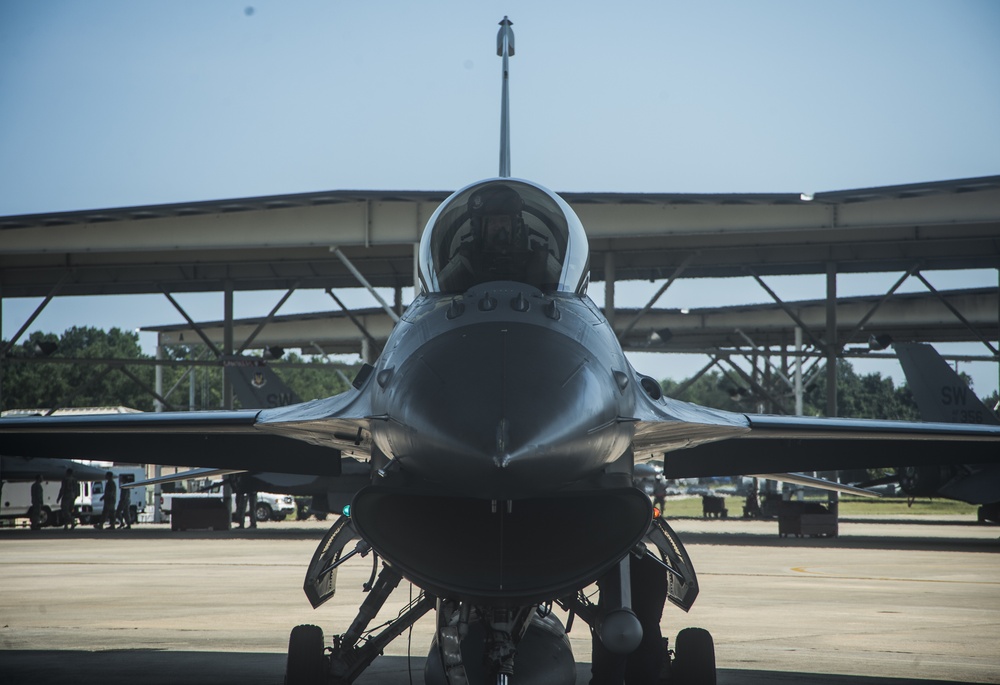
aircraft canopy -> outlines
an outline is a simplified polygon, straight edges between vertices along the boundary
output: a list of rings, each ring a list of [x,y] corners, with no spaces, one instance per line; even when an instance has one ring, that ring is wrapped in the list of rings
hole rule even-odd
[[[479,182],[456,192],[441,205],[430,219],[422,237],[420,248],[420,279],[427,292],[460,294],[480,283],[505,280],[526,283],[546,292],[585,292],[589,274],[589,248],[586,234],[575,212],[555,193],[529,182],[504,178]]]

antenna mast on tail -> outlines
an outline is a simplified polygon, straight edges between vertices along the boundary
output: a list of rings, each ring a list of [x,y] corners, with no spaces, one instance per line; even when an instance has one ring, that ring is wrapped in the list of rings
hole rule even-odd
[[[509,130],[508,57],[514,55],[514,35],[511,28],[512,23],[506,15],[501,22],[497,38],[497,54],[503,58],[502,65],[502,91],[499,177],[510,178],[510,141]]]

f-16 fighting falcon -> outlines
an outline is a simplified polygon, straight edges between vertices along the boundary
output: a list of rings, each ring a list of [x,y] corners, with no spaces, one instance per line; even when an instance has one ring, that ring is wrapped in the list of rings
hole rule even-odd
[[[661,459],[665,477],[751,475],[913,464],[938,464],[953,457],[964,463],[996,463],[1000,430],[995,426],[746,415],[705,408],[665,397],[658,382],[632,368],[606,318],[588,296],[589,250],[586,230],[566,201],[539,184],[510,177],[507,68],[515,47],[511,23],[505,16],[497,38],[503,78],[499,176],[467,185],[447,198],[428,221],[419,246],[420,293],[406,310],[376,362],[363,368],[347,392],[329,398],[264,410],[5,419],[0,422],[0,453],[24,456],[129,457],[142,452],[151,463],[327,476],[339,476],[342,458],[352,457],[368,463],[366,483],[320,544],[306,574],[304,591],[315,608],[334,595],[338,565],[356,555],[375,555],[381,567],[353,622],[327,639],[319,626],[297,626],[290,635],[286,677],[288,685],[351,683],[398,636],[423,615],[435,611],[437,627],[424,674],[428,683],[573,683],[575,659],[554,605],[590,626],[602,650],[624,656],[642,644],[643,623],[633,610],[635,567],[654,568],[670,602],[686,612],[699,594],[695,570],[681,542],[632,481],[635,464]],[[671,683],[715,683],[714,646],[707,630],[684,629],[672,645]],[[376,633],[368,624],[404,578],[421,591],[407,609]],[[583,590],[600,580],[604,595],[596,605]]]

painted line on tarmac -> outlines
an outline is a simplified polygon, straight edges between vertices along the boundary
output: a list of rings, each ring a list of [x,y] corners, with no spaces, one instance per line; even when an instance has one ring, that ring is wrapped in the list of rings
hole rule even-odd
[[[968,585],[981,585],[1000,586],[1000,581],[983,581],[936,579],[902,578],[896,577],[862,576],[854,576],[833,574],[815,570],[811,570],[806,567],[792,567],[790,570],[796,573],[809,575],[811,577],[824,578],[842,580],[854,580],[896,582],[929,583],[951,584]]]

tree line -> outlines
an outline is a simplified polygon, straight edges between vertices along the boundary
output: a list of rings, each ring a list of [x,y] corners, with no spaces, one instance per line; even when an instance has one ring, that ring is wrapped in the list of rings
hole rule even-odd
[[[155,358],[142,352],[138,333],[115,328],[106,331],[93,327],[71,327],[61,334],[34,332],[10,350],[4,362],[2,381],[2,409],[48,409],[56,407],[83,407],[124,406],[145,411],[154,411],[155,398],[148,390],[155,388],[155,366],[147,363]],[[181,365],[162,365],[164,398],[176,409],[188,409],[193,375],[196,409],[219,409],[222,405],[222,365],[185,366]],[[308,360],[289,350],[275,367],[277,374],[305,400],[329,396],[345,391],[348,385],[333,368],[340,368],[349,380],[357,370],[337,364]],[[167,361],[208,360],[213,359],[203,345],[166,347]],[[114,365],[84,362],[60,363],[59,359],[94,360],[116,360]],[[147,362],[143,364],[127,364],[137,360]]]

